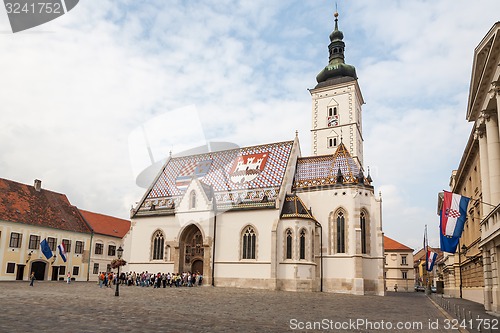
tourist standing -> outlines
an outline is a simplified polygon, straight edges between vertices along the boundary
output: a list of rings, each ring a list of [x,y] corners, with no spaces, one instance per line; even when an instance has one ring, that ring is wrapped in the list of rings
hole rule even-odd
[[[36,278],[35,279],[35,274],[36,273],[32,272],[30,278],[30,286],[34,286],[34,282]]]

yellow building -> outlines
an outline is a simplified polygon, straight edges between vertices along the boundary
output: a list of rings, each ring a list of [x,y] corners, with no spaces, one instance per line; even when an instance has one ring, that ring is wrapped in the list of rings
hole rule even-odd
[[[33,271],[37,280],[55,280],[64,279],[69,273],[73,279],[78,281],[87,280],[89,251],[91,235],[91,230],[76,207],[71,205],[68,199],[65,195],[41,188],[41,181],[35,180],[34,187],[0,178],[0,280],[27,280]],[[47,241],[53,256],[48,258],[40,251],[40,244],[43,239]],[[57,246],[63,243],[66,249],[66,262],[60,257]]]
[[[443,261],[443,277],[445,281],[445,293],[448,288],[451,295],[459,296],[457,290],[462,297],[479,302],[484,303],[485,309],[500,313],[500,222],[500,162],[500,134],[499,121],[500,99],[500,22],[496,22],[476,48],[475,47],[466,119],[473,124],[471,133],[458,168],[452,175],[450,185],[451,191],[472,198],[469,204],[466,221],[459,246],[460,254],[450,255]]]
[[[0,178],[0,280],[27,280],[33,271],[37,280],[64,280],[69,275],[73,280],[80,281],[97,280],[97,274],[101,271],[109,271],[111,261],[116,258],[116,249],[122,245],[122,239],[130,228],[130,221],[78,209],[70,203],[66,195],[41,188],[41,181],[35,180],[34,186],[27,185]],[[52,256],[48,258],[41,252],[40,243],[45,239],[51,251]],[[57,249],[60,244],[64,244],[66,255],[65,262]]]
[[[384,275],[387,291],[400,291],[404,292],[413,291],[414,285],[413,254],[413,249],[412,249],[384,235],[384,257],[385,255]]]

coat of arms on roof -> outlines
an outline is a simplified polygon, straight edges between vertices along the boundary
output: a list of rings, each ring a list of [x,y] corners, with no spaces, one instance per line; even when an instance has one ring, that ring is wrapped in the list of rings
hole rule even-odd
[[[262,171],[263,171],[267,161],[268,152],[261,153],[244,155],[238,156],[234,161],[230,173],[230,178],[233,183],[243,183],[251,181],[259,176]]]
[[[185,164],[182,168],[175,180],[175,184],[179,190],[185,190],[188,186],[192,178],[196,178],[202,180],[208,173],[212,164],[212,160],[208,160],[198,161],[192,161]]]

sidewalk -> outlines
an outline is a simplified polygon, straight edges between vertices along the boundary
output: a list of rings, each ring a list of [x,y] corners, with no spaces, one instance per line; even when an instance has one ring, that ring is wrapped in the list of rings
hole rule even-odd
[[[450,322],[457,329],[464,332],[480,332],[484,333],[495,332],[500,332],[500,317],[497,317],[486,312],[484,308],[483,304],[464,299],[456,298],[444,295],[434,293],[429,296],[441,309],[449,314],[454,319]]]

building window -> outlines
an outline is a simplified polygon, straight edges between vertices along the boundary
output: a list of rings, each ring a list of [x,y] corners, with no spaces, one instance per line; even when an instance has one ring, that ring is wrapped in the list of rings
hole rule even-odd
[[[106,272],[109,272],[107,273],[111,272],[112,269],[110,264],[107,264]]]
[[[36,235],[30,235],[29,245],[29,249],[38,249],[40,245],[40,236]]]
[[[74,266],[73,269],[73,271],[72,275],[74,276],[78,276],[79,274],[79,268],[78,266]]]
[[[48,237],[47,240],[47,242],[51,251],[55,251],[56,249],[56,247],[57,239],[52,237]]]
[[[300,233],[300,255],[299,259],[305,259],[305,239],[306,241],[305,235],[306,233],[304,229],[302,229]]]
[[[78,254],[82,254],[83,252],[84,246],[84,242],[80,241],[76,241],[75,246],[75,253]]]
[[[366,226],[366,222],[365,213],[363,212],[362,211],[360,215],[360,219],[361,239],[361,252],[362,254],[366,254],[367,252],[367,247]]]
[[[22,243],[22,234],[14,232],[11,232],[9,247],[16,248],[20,248]]]
[[[406,255],[402,255],[401,259],[402,261],[401,260],[401,265],[407,265],[407,257]]]
[[[337,215],[336,224],[336,252],[339,253],[345,253],[345,218],[343,212],[339,212]]]
[[[66,271],[66,266],[59,266],[59,275],[65,275]]]
[[[254,259],[256,258],[255,254],[256,250],[256,235],[253,227],[249,226],[244,229],[244,230],[242,242],[243,247],[242,252],[242,259]]]
[[[189,204],[190,202],[189,206],[191,210],[192,209],[196,207],[196,193],[193,189],[190,193],[190,199]]]
[[[9,262],[8,264],[7,262],[7,268],[6,273],[14,273],[15,271],[15,263],[13,263]]]
[[[329,117],[336,115],[337,115],[337,107],[329,107],[328,110],[328,116],[331,116]],[[334,51],[335,52],[337,49],[334,50]]]
[[[407,273],[407,271],[402,271],[402,279],[407,279],[408,278]]]
[[[99,263],[94,263],[93,270],[93,274],[98,274],[99,272]]]
[[[152,259],[155,260],[160,260],[164,258],[164,237],[162,232],[158,230],[154,235],[153,238],[153,252]],[[193,192],[190,193],[194,193],[194,190]]]
[[[331,137],[327,138],[327,144],[328,148],[332,148],[337,146],[337,138],[335,137]]]
[[[71,240],[65,239],[64,240],[63,238],[62,243],[64,246],[65,251],[66,253],[70,253],[71,251]]]
[[[108,248],[108,256],[115,256],[116,254],[116,246],[114,245],[109,245]]]
[[[102,255],[103,253],[103,244],[101,243],[96,243],[95,246],[95,254],[98,255]]]
[[[286,234],[286,259],[292,259],[292,233],[291,229],[287,229]]]

